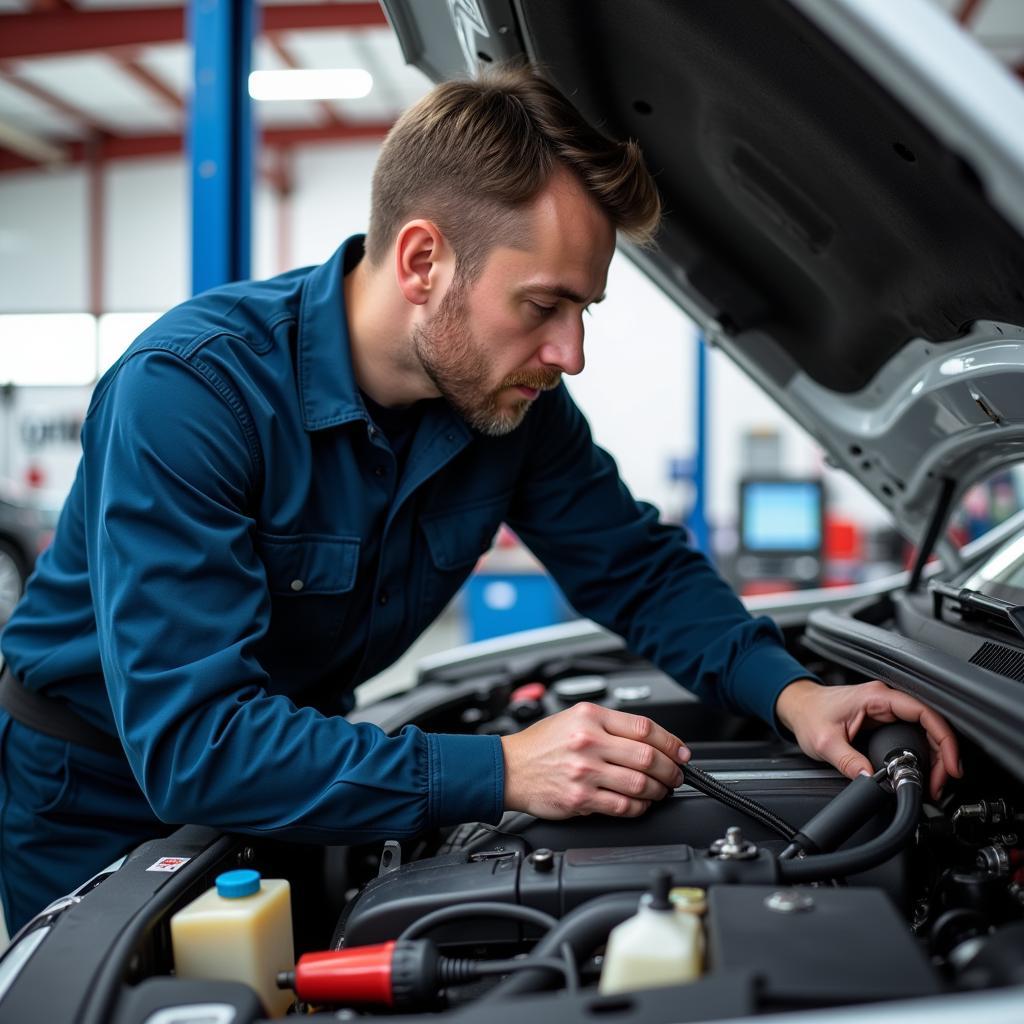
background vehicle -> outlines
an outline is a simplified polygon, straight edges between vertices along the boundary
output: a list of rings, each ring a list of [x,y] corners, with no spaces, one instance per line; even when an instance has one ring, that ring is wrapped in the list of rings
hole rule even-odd
[[[8,619],[23,591],[25,583],[34,565],[36,558],[50,541],[56,518],[55,513],[38,505],[28,492],[7,482],[0,481],[0,627]]]

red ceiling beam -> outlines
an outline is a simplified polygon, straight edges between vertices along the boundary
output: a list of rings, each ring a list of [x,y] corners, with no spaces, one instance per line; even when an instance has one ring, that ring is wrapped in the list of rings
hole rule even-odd
[[[39,172],[41,165],[37,162],[2,148],[0,148],[0,173],[15,171],[28,171]]]
[[[94,10],[60,9],[45,13],[0,14],[0,59],[18,59],[66,53],[134,47],[179,41],[185,37],[185,16],[183,6],[121,10]],[[385,26],[387,21],[379,5],[373,2],[299,4],[264,7],[261,14],[263,31],[268,33],[319,28],[347,28]]]
[[[263,144],[268,147],[291,146],[325,142],[381,141],[392,126],[391,122],[375,122],[359,123],[347,122],[329,126],[265,130],[262,135]]]
[[[148,92],[158,95],[166,104],[179,113],[184,110],[184,102],[180,95],[149,71],[136,60],[123,57],[117,57],[117,64],[120,69],[131,77]]]
[[[324,28],[386,27],[388,23],[379,2],[350,2],[352,3],[263,6],[261,15],[263,31],[270,32]]]
[[[23,77],[19,76],[8,69],[0,66],[0,79],[31,96],[73,121],[84,134],[97,133],[106,130],[92,116],[48,90]]]
[[[389,123],[372,122],[364,124],[341,124],[328,126],[265,130],[261,136],[261,145],[266,148],[292,147],[303,145],[361,141],[380,141],[391,127]],[[182,152],[183,138],[177,134],[151,136],[123,137],[102,137],[96,144],[98,148],[94,150],[94,158],[104,161],[172,155]],[[0,149],[0,171],[39,170],[39,164]],[[88,156],[86,144],[78,142],[68,144],[68,163],[73,164],[84,162]]]
[[[959,7],[955,13],[956,20],[963,26],[969,26],[983,0],[961,0]]]

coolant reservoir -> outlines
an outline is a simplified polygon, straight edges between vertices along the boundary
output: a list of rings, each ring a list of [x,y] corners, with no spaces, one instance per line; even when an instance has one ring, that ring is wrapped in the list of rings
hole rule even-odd
[[[294,998],[291,993],[277,988],[277,972],[295,969],[289,882],[283,879],[262,879],[257,871],[245,869],[226,872],[217,877],[216,885],[171,917],[170,926],[176,975],[182,977],[245,982],[258,993],[267,1012],[273,1016],[283,1016]]]
[[[700,976],[703,962],[703,930],[699,914],[676,909],[669,899],[670,880],[667,874],[659,876],[651,893],[642,897],[637,914],[614,928],[609,935],[599,985],[601,994],[612,994],[691,981]]]

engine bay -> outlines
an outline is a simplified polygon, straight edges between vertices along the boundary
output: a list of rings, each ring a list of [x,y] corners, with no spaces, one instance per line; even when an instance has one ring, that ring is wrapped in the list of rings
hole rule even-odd
[[[48,941],[28,961],[3,1000],[8,1011],[45,975],[46,947],[77,942],[91,929],[97,948],[92,969],[80,950],[66,984],[79,978],[93,990],[96,1020],[147,1021],[158,1010],[213,1002],[231,1007],[233,1021],[259,1021],[265,1012],[252,989],[233,981],[177,977],[168,921],[231,868],[250,868],[290,884],[296,966],[276,978],[291,1013],[323,1020],[378,1015],[535,1013],[543,1019],[590,1019],[596,1005],[617,1017],[666,1024],[934,997],[1024,983],[1024,803],[1019,785],[969,741],[964,745],[965,780],[951,782],[939,803],[926,798],[914,758],[927,761],[927,749],[903,732],[888,741],[880,728],[865,748],[878,770],[851,783],[759,724],[708,709],[652,667],[618,650],[544,659],[494,672],[473,665],[425,680],[414,690],[356,713],[391,730],[410,722],[428,729],[497,732],[518,729],[580,699],[646,714],[689,740],[693,755],[681,786],[636,820],[590,816],[555,822],[508,812],[497,826],[475,823],[366,846],[315,848],[188,827],[138,849],[118,869],[91,882],[50,915]],[[159,857],[183,857],[183,869],[158,880],[146,870]],[[829,682],[858,681],[837,666],[816,665]],[[613,956],[615,929],[633,936]],[[683,951],[663,956],[682,930]]]

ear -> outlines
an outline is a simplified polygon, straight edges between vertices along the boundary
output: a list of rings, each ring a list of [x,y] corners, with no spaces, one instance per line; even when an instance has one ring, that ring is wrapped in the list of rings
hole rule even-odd
[[[406,300],[415,305],[424,305],[434,296],[443,294],[452,268],[453,256],[442,232],[432,220],[419,219],[407,223],[400,229],[396,238],[394,253],[396,278],[399,288]]]

